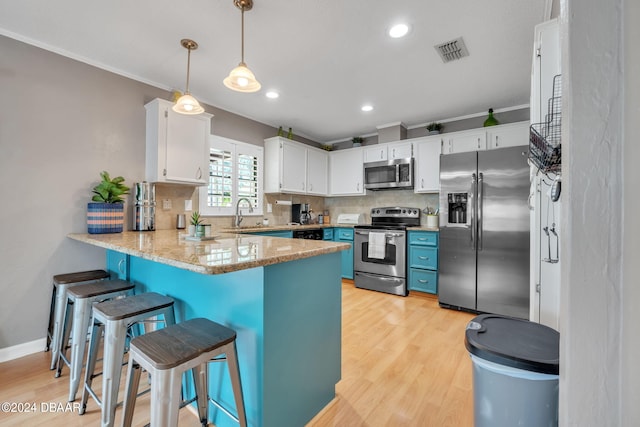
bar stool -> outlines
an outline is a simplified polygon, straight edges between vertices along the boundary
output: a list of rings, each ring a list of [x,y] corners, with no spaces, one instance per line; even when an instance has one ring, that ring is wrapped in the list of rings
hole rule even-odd
[[[175,324],[174,303],[173,298],[150,292],[124,298],[106,301],[93,305],[93,327],[91,333],[81,405],[80,414],[84,414],[87,404],[88,396],[91,395],[101,409],[101,426],[113,426],[114,422],[119,387],[128,328],[139,322],[162,316],[166,327]],[[95,367],[103,328],[104,330],[104,341],[102,383],[102,400],[99,399],[91,387],[93,378],[101,374],[95,375]]]
[[[50,312],[46,346],[45,351],[52,350],[50,370],[54,370],[56,367],[60,351],[63,345],[62,341],[65,319],[70,323],[70,315],[65,318],[68,308],[67,288],[84,283],[110,278],[109,273],[103,270],[91,270],[78,272],[61,274],[53,276],[53,287]]]
[[[141,368],[147,371],[151,377],[151,426],[158,427],[176,426],[178,422],[178,412],[182,404],[181,388],[182,373],[188,370],[192,371],[200,420],[204,427],[208,423],[208,402],[210,401],[243,427],[247,425],[235,344],[236,334],[233,330],[204,318],[196,318],[134,338],[131,342],[125,389],[123,426],[127,427],[131,426],[135,404],[136,394],[140,380]],[[227,360],[238,416],[238,418],[208,396],[208,362],[214,362]],[[215,358],[224,353],[226,357]]]
[[[134,286],[132,283],[117,279],[109,280],[74,286],[67,290],[68,300],[74,304],[72,326],[65,329],[62,341],[67,343],[70,331],[72,333],[71,344],[71,358],[67,360],[64,345],[61,349],[57,363],[56,377],[61,376],[63,362],[70,367],[70,383],[69,402],[74,401],[79,386],[83,363],[88,326],[92,314],[91,309],[93,303],[124,296],[132,294]]]

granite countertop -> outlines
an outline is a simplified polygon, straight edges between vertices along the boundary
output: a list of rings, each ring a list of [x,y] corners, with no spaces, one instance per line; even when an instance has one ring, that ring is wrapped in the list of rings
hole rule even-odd
[[[290,224],[284,225],[270,225],[266,226],[262,225],[249,225],[238,227],[219,228],[219,231],[230,233],[251,233],[256,232],[279,231],[314,229],[341,227],[353,228],[355,225],[345,224],[306,224],[304,225]]]
[[[281,231],[326,228],[352,228],[355,226],[351,224],[308,224],[306,225],[274,225],[264,226],[260,225],[250,226],[242,226],[238,228],[234,228],[232,227],[219,229],[219,231],[231,233],[248,233],[274,231]],[[439,227],[429,227],[425,226],[409,227],[406,229],[409,231],[428,231],[439,232]]]
[[[218,235],[214,240],[198,241],[185,240],[179,236],[179,230],[157,230],[155,231],[128,231],[110,234],[68,234],[69,238],[96,246],[117,251],[145,259],[204,274],[220,274],[291,261],[349,249],[350,245],[346,243],[301,239],[292,239],[221,232],[217,230],[213,233]],[[279,228],[265,227],[258,227],[253,231],[265,231]],[[242,231],[250,231],[252,228],[242,228]]]

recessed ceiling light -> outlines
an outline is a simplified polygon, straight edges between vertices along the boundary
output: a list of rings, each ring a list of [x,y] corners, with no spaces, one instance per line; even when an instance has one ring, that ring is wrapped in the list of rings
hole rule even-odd
[[[267,97],[271,99],[275,99],[279,97],[279,93],[274,91],[270,91],[265,94],[266,96]]]
[[[399,38],[405,36],[408,32],[410,27],[406,24],[397,24],[393,26],[392,26],[389,31],[388,33],[390,37],[395,38]]]
[[[373,106],[367,104],[362,106],[361,109],[364,112],[368,112],[373,110]]]

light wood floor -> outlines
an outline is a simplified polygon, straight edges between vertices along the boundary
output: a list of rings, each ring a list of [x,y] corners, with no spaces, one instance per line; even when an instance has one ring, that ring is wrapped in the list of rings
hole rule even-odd
[[[464,328],[473,315],[439,308],[435,297],[412,294],[405,298],[355,288],[352,282],[344,281],[343,289],[342,380],[336,385],[336,398],[307,425],[311,427],[336,426],[354,427],[397,426],[471,426],[473,422],[471,363],[464,347]],[[0,426],[42,426],[59,427],[99,425],[100,415],[95,403],[90,399],[86,415],[80,416],[75,412],[62,412],[55,405],[66,405],[68,390],[68,370],[64,371],[63,377],[56,380],[48,369],[50,354],[43,352],[0,364],[0,402],[35,402],[37,409],[32,413],[7,413],[0,410]],[[136,407],[134,425],[143,425],[148,422],[148,395],[139,398]],[[191,412],[183,409],[180,414],[180,426],[200,426],[199,422]],[[120,423],[120,409],[116,416],[116,426]]]

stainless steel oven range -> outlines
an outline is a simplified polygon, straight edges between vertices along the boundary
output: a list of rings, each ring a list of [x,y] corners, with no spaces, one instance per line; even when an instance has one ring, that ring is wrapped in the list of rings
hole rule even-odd
[[[358,225],[354,227],[354,281],[356,287],[404,296],[408,296],[406,257],[407,250],[406,243],[406,227],[420,226],[420,209],[405,207],[381,207],[371,209],[371,225]]]

